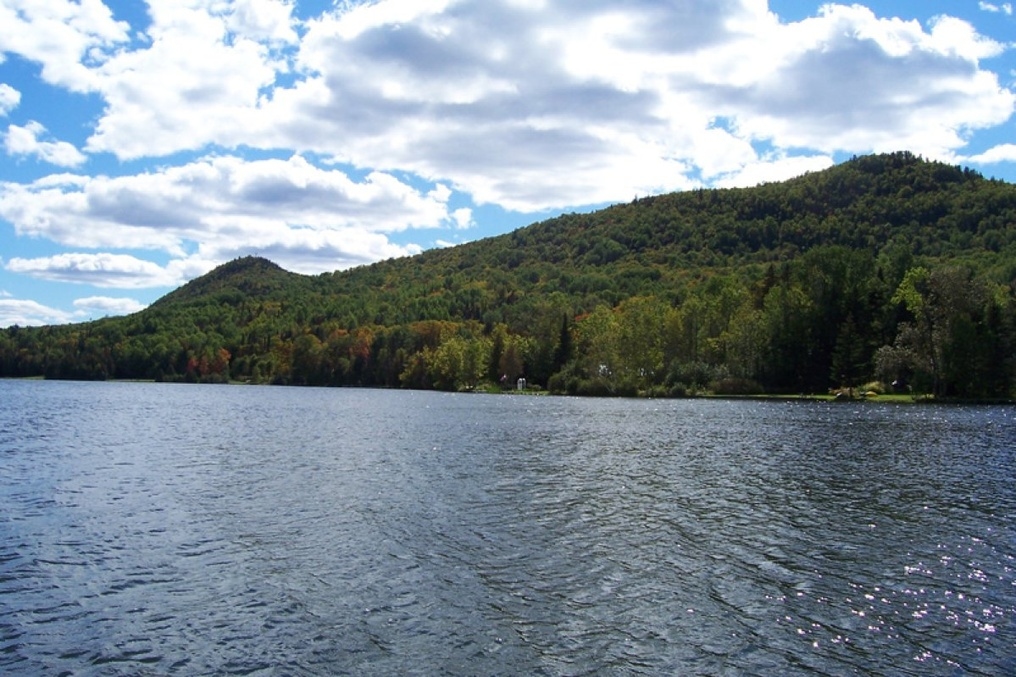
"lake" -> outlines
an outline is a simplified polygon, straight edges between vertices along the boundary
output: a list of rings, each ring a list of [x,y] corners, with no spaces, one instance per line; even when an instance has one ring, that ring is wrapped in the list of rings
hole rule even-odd
[[[398,391],[155,384],[0,381],[0,673],[17,675],[376,674],[447,675],[1016,674],[1016,408],[1000,407],[756,401],[587,399]]]

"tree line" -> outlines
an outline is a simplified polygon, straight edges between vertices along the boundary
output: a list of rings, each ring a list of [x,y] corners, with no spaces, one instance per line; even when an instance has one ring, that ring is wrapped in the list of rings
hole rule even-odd
[[[237,259],[175,291],[138,314],[82,324],[0,330],[0,376],[94,379],[114,378],[458,389],[497,388],[524,376],[531,385],[570,394],[811,393],[882,386],[943,397],[1010,398],[1016,389],[1016,226],[1016,191],[1012,185],[905,153],[860,158],[789,182],[735,190],[697,191],[646,198],[589,214],[568,214],[495,238],[322,276],[300,276],[258,258]]]

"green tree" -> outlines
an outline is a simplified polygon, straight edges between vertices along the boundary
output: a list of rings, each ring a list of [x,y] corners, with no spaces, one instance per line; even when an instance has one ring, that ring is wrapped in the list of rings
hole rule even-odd
[[[810,380],[808,371],[811,361],[811,341],[813,304],[807,293],[797,285],[790,283],[781,283],[772,288],[764,300],[763,315],[766,329],[768,353],[765,359],[764,377],[766,382],[778,390],[789,390],[806,391]]]
[[[321,342],[314,334],[303,334],[293,342],[291,376],[292,383],[298,385],[323,385],[326,381],[326,375],[322,367],[324,353]]]
[[[832,356],[831,369],[831,377],[834,383],[851,388],[857,386],[869,372],[869,361],[864,338],[856,324],[851,313],[847,317],[839,327]]]
[[[912,322],[902,323],[893,346],[880,349],[880,366],[883,372],[894,368],[913,372],[918,381],[928,380],[928,389],[935,396],[947,395],[958,387],[962,391],[976,372],[969,355],[977,337],[977,321],[986,304],[987,296],[985,286],[970,275],[969,271],[956,267],[943,267],[932,270],[922,266],[908,270],[891,301],[904,305],[912,318]]]
[[[619,375],[624,381],[633,383],[638,389],[644,389],[653,384],[662,383],[664,375],[664,357],[665,333],[670,307],[654,297],[633,297],[621,303],[616,312],[616,346],[617,360],[616,364]]]

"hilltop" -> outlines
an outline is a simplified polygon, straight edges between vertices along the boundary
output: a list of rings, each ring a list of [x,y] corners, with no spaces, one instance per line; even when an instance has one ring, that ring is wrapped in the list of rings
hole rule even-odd
[[[285,270],[273,262],[261,257],[248,256],[231,261],[219,266],[210,272],[189,282],[155,302],[152,307],[159,308],[195,300],[200,302],[212,297],[225,301],[240,301],[246,298],[267,298],[276,293],[300,285],[302,276]]]
[[[297,275],[257,256],[234,260],[170,293],[139,314],[77,325],[0,332],[0,375],[45,375],[55,378],[143,378],[408,387],[470,388],[525,373],[530,382],[566,392],[679,394],[706,391],[819,391],[877,380],[896,380],[941,395],[1000,397],[1013,393],[1012,347],[1016,342],[1013,283],[1016,279],[1016,187],[967,169],[925,160],[906,152],[856,158],[824,171],[753,188],[694,191],[647,197],[586,214],[565,214],[500,236],[320,276]]]

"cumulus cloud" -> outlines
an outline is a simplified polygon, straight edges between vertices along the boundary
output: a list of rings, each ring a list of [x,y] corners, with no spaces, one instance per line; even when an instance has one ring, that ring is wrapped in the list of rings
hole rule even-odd
[[[15,156],[33,156],[48,163],[63,167],[78,167],[88,159],[70,143],[63,141],[44,141],[39,138],[47,131],[39,122],[31,121],[26,126],[10,125],[4,138],[5,147],[8,154]]]
[[[969,131],[1001,124],[1013,114],[1016,97],[978,62],[1007,48],[978,34],[968,22],[942,16],[926,27],[915,21],[880,18],[864,6],[829,4],[804,21],[783,23],[759,0],[677,3],[635,0],[620,10],[614,2],[520,2],[516,0],[386,0],[345,4],[299,25],[291,1],[237,0],[233,2],[152,3],[148,44],[106,53],[100,63],[79,62],[107,104],[85,148],[127,159],[164,156],[208,146],[286,148],[388,173],[409,172],[467,193],[475,202],[526,212],[622,200],[629,196],[724,182],[743,174],[748,181],[769,156],[758,151],[757,144],[777,149],[778,156],[868,152],[904,148],[932,157],[948,157],[966,145]],[[122,27],[94,8],[92,20],[79,22],[67,61],[87,44],[108,47],[123,39]],[[37,35],[56,33],[42,10],[27,11]],[[56,59],[14,42],[8,48],[38,60]],[[781,161],[767,171],[778,176],[787,162]],[[70,5],[56,2],[56,10],[68,14]]]
[[[120,55],[103,67],[109,106],[88,146],[129,158],[218,143],[229,147],[261,144],[314,151],[357,166],[409,171],[469,193],[476,201],[526,211],[618,200],[632,194],[691,187],[697,180],[732,176],[763,161],[751,144],[762,140],[780,149],[814,149],[824,154],[907,148],[932,156],[944,156],[967,143],[963,131],[1000,124],[1012,114],[1015,97],[977,63],[1005,49],[958,19],[939,18],[928,29],[915,22],[880,18],[862,6],[829,5],[805,21],[785,25],[755,0],[733,0],[697,5],[632,2],[621,13],[613,3],[517,3],[504,0],[407,2],[391,0],[348,6],[310,22],[293,58],[285,60],[252,39],[227,40],[229,21],[194,8],[175,10],[176,23],[159,22],[152,48]],[[291,65],[300,76],[292,86],[271,86]],[[730,121],[724,128],[714,125],[718,116]]]
[[[8,0],[0,5],[0,52],[15,53],[42,65],[42,77],[46,82],[78,92],[94,91],[100,76],[93,66],[103,62],[115,48],[129,41],[129,24],[114,19],[110,10],[101,0],[48,0],[44,2],[29,0]]]
[[[124,159],[171,154],[182,149],[199,149],[211,143],[231,147],[244,143],[258,148],[262,141],[245,133],[255,122],[264,95],[289,68],[286,59],[270,46],[296,38],[287,24],[289,5],[269,0],[250,0],[227,5],[233,12],[215,12],[213,3],[157,2],[150,6],[152,23],[147,32],[150,43],[143,48],[119,52],[93,71],[108,106],[86,147],[92,152],[109,151]]]
[[[160,287],[178,285],[185,279],[178,267],[164,268],[155,263],[124,254],[100,253],[65,253],[49,257],[31,258],[13,257],[5,265],[6,270],[46,280],[90,284],[98,287],[131,288]]]
[[[904,149],[944,160],[962,156],[974,132],[1006,124],[1016,108],[1016,97],[984,63],[1011,49],[959,19],[941,16],[927,23],[882,17],[860,4],[823,4],[813,17],[782,22],[764,0],[684,2],[585,0],[378,0],[336,3],[314,19],[296,19],[295,0],[152,0],[141,39],[98,0],[6,1],[0,8],[0,50],[40,64],[45,81],[71,91],[93,93],[102,103],[82,150],[127,161],[152,160],[165,167],[121,176],[54,175],[31,183],[0,183],[0,214],[20,236],[40,237],[81,252],[55,257],[10,259],[6,268],[46,279],[89,279],[108,286],[166,285],[240,254],[259,253],[300,272],[317,272],[420,251],[395,233],[413,229],[474,227],[473,207],[491,204],[524,214],[579,207],[700,186],[750,185],[827,167],[835,155]],[[75,168],[85,159],[75,147],[44,139],[38,122],[7,129],[8,151]],[[1011,161],[1012,150],[1001,145],[970,161]],[[171,263],[164,266],[134,258],[142,250],[165,252]],[[0,112],[18,106],[17,92],[0,85]],[[984,11],[1010,12],[1011,4],[982,2]]]
[[[1016,162],[1016,144],[1008,143],[1004,143],[993,147],[982,153],[962,158],[962,161],[974,164],[995,164],[1005,162]]]
[[[0,116],[6,116],[19,105],[21,97],[21,93],[16,89],[5,83],[0,83]]]
[[[17,234],[43,238],[70,247],[92,249],[158,249],[179,260],[209,262],[196,267],[201,273],[213,264],[244,254],[259,253],[293,270],[316,273],[420,251],[420,247],[392,244],[388,234],[405,230],[465,224],[468,212],[449,213],[450,190],[441,184],[421,191],[386,173],[372,172],[358,182],[339,170],[318,168],[299,156],[250,162],[234,156],[212,157],[151,173],[121,177],[53,175],[30,184],[0,183],[0,216],[14,225]],[[100,286],[162,286],[179,283],[185,270],[168,270],[132,257],[92,254],[68,254],[42,259],[11,259],[7,270],[49,279],[89,281]]]
[[[460,208],[453,211],[451,215],[456,227],[460,229],[468,229],[475,225],[472,210],[468,208]]]
[[[978,36],[968,24],[957,19],[939,18],[928,32],[916,22],[878,19],[867,7],[825,6],[818,17],[775,30],[780,46],[771,64],[765,65],[744,85],[717,84],[706,92],[713,108],[725,111],[741,135],[770,141],[779,148],[812,148],[827,153],[885,151],[903,148],[940,158],[965,145],[964,130],[994,126],[1005,122],[1012,114],[1016,99],[1012,92],[1000,86],[996,74],[978,69],[978,60],[998,53],[1003,46]],[[747,51],[743,56],[748,61],[760,61]]]
[[[35,326],[51,324],[62,324],[72,321],[73,317],[70,313],[44,305],[32,300],[5,298],[0,298],[0,329],[15,325],[22,326]]]
[[[134,313],[143,309],[147,306],[133,298],[98,296],[92,296],[84,298],[76,299],[72,304],[77,310],[77,314],[85,316],[99,316],[122,315]]]
[[[1004,3],[998,4],[982,1],[979,2],[979,8],[984,11],[995,13],[1003,13],[1011,16],[1013,13],[1013,5],[1010,3]]]
[[[734,187],[749,186],[785,180],[810,172],[829,168],[833,163],[832,158],[827,156],[808,156],[806,157],[776,157],[763,159],[758,162],[744,166],[729,175],[718,177],[714,184],[718,187]]]
[[[235,35],[241,35],[255,40],[264,41],[276,46],[294,43],[298,40],[293,14],[293,3],[285,0],[235,0],[226,15],[226,26]]]

